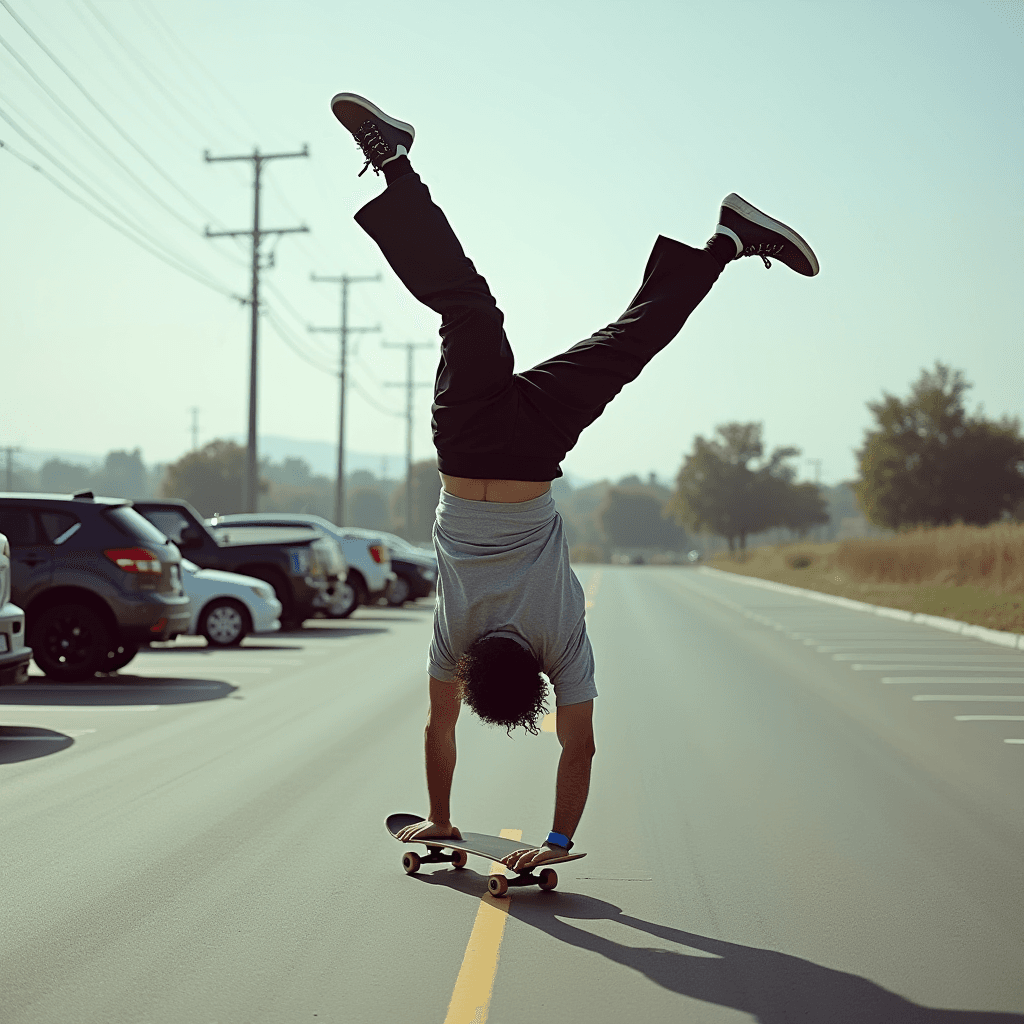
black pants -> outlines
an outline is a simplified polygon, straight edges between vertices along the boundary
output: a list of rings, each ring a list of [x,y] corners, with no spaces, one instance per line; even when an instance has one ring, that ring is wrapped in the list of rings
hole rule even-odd
[[[514,373],[513,354],[503,328],[503,316],[483,279],[463,251],[443,212],[433,203],[428,190],[416,173],[401,177],[357,213],[356,220],[377,243],[389,264],[414,297],[441,315],[441,350],[432,409],[432,429],[441,472],[460,477],[547,481],[562,475],[559,465],[586,428],[625,384],[635,379],[649,360],[672,340],[721,273],[720,265],[709,253],[659,235],[650,256],[640,290],[621,317],[584,341],[522,373]]]

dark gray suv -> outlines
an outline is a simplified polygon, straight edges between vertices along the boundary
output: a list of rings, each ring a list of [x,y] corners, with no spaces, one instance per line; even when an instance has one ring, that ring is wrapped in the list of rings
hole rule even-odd
[[[86,680],[98,671],[111,671],[126,665],[144,642],[166,640],[188,630],[191,607],[182,587],[180,551],[123,499],[97,498],[87,491],[72,497],[65,495],[0,493],[0,533],[6,534],[11,548],[11,599],[25,611],[27,639],[38,667],[50,678],[66,681]]]

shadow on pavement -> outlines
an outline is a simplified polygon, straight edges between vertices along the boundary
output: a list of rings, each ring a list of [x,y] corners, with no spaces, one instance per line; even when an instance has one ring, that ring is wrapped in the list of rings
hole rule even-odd
[[[556,891],[546,893],[531,889],[513,890],[509,916],[578,948],[585,949],[646,976],[650,981],[670,991],[748,1013],[760,1024],[790,1024],[796,1020],[808,1024],[1024,1024],[1024,1014],[931,1008],[914,1003],[862,977],[829,968],[784,953],[737,944],[639,919],[623,912],[619,906],[584,895]],[[610,920],[632,930],[624,936],[650,935],[682,947],[684,951],[628,945],[608,940],[567,922],[574,920]],[[414,876],[418,880],[482,897],[487,877],[472,871],[455,869]]]
[[[380,627],[370,627],[366,628],[352,627],[348,628],[342,627],[319,627],[314,629],[297,630],[281,634],[288,637],[312,639],[312,638],[335,637],[341,638],[361,635],[386,633],[390,631]]]
[[[73,745],[74,741],[71,737],[59,732],[43,728],[23,726],[0,726],[0,764],[10,764],[46,756],[60,752]]]
[[[0,692],[0,706],[44,705],[57,707],[70,706],[100,706],[165,705],[192,703],[223,699],[233,694],[238,688],[230,683],[213,679],[186,679],[134,676],[122,673],[115,677],[80,683],[30,682]]]
[[[156,647],[156,646],[143,647],[140,653],[166,655],[170,656],[179,655],[193,655],[215,656],[227,653],[257,654],[269,651],[300,651],[304,649],[301,644],[271,644],[253,645],[244,643],[234,647],[220,647],[189,645]]]

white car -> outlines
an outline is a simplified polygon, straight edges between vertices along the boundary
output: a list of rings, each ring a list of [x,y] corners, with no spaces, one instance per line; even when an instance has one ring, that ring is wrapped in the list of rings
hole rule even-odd
[[[28,664],[33,651],[25,645],[25,618],[23,610],[11,602],[10,547],[6,536],[0,532],[0,685],[23,683],[28,679]]]
[[[224,647],[237,646],[249,632],[270,632],[280,629],[281,604],[270,585],[259,579],[216,569],[203,569],[186,559],[182,559],[182,574],[184,589],[193,609],[188,635],[203,635],[211,646]]]
[[[218,517],[217,526],[252,525],[313,529],[335,540],[340,546],[348,566],[347,586],[341,589],[340,599],[329,613],[329,617],[346,618],[361,604],[370,604],[387,595],[397,576],[392,570],[390,552],[379,531],[348,527],[339,527],[324,518],[312,514],[298,513],[238,513]]]

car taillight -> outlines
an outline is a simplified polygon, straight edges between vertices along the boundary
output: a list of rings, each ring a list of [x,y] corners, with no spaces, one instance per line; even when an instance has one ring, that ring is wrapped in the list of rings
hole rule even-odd
[[[158,558],[149,550],[138,547],[131,548],[107,549],[103,553],[122,570],[129,573],[155,574],[159,575],[162,570],[162,565]]]
[[[371,556],[376,564],[381,564],[385,559],[385,548],[381,545],[371,545],[369,549]]]

